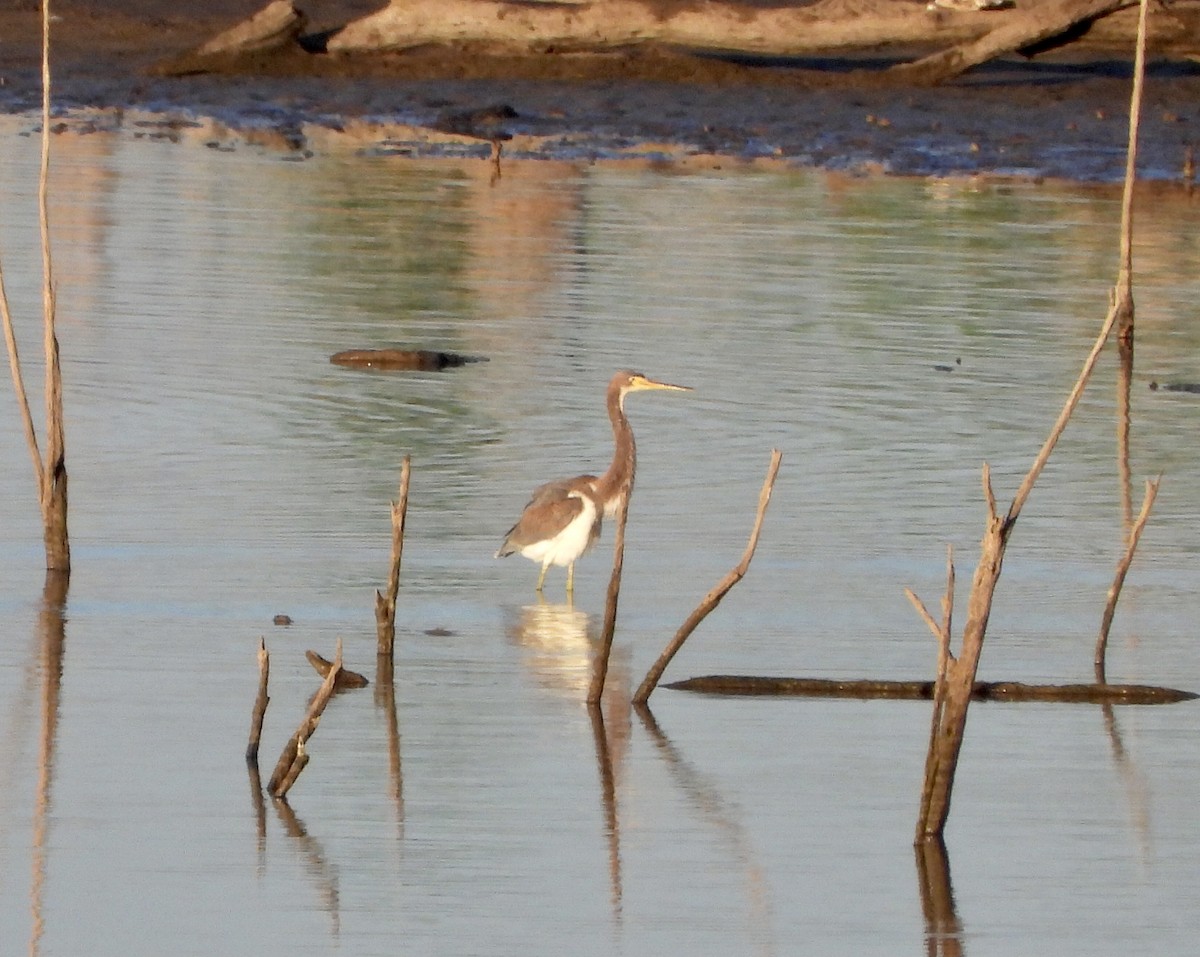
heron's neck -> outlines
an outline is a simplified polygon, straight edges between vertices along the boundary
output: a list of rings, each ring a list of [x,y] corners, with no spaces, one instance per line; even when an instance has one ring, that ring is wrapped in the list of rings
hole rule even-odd
[[[597,493],[601,501],[612,508],[620,497],[628,495],[632,489],[636,465],[636,447],[633,432],[623,410],[623,397],[619,389],[609,390],[607,398],[607,406],[614,437],[614,457],[608,469],[597,482]]]

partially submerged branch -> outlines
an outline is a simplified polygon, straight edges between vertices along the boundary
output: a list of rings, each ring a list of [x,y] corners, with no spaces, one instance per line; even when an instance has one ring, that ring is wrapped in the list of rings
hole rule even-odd
[[[1094,664],[1098,675],[1104,674],[1108,639],[1117,604],[1123,584],[1133,560],[1135,552],[1157,494],[1161,480],[1161,476],[1152,481],[1147,481],[1144,500],[1140,512],[1131,529],[1125,551],[1117,567],[1113,583],[1109,588],[1094,655]]]
[[[781,461],[782,455],[779,450],[773,450],[767,474],[760,492],[755,521],[745,550],[740,561],[702,600],[695,610],[690,614],[671,641],[648,672],[632,699],[635,705],[645,705],[669,663],[693,631],[721,601],[724,597],[745,575],[755,552],[767,508]]]
[[[1131,200],[1136,154],[1138,109],[1133,106],[1131,116],[1126,178],[1126,198],[1121,235],[1122,265],[1118,286],[1102,328],[1056,421],[1003,518],[997,514],[988,467],[984,465],[983,480],[988,516],[968,605],[968,615],[958,659],[950,658],[943,674],[944,654],[939,650],[939,680],[926,765],[916,836],[917,842],[941,837],[948,817],[953,782],[987,624],[1009,537],[1034,485],[1076,407],[1113,328],[1126,308],[1132,311],[1130,256],[1132,245]],[[1142,86],[1140,72],[1144,68],[1145,18],[1146,0],[1142,1],[1133,96],[1140,99]]]
[[[259,681],[258,692],[252,714],[251,726],[246,754],[246,761],[257,764],[262,728],[267,707],[269,703],[268,685],[269,681],[269,657],[264,640],[260,638],[260,645],[257,656],[259,667]]]
[[[603,695],[614,636],[624,558],[624,543],[631,486],[626,486],[617,512],[613,564],[606,596],[605,617],[598,649],[592,663],[592,672],[587,699],[588,706],[598,707]]]
[[[377,628],[377,655],[392,658],[395,636],[395,614],[398,595],[409,489],[411,465],[410,455],[405,455],[402,463],[398,499],[391,504],[391,551],[388,580],[385,592],[376,591],[375,612]]]
[[[309,759],[305,749],[306,743],[315,732],[325,708],[335,691],[338,676],[342,669],[342,643],[339,638],[333,664],[313,699],[297,730],[284,747],[267,787],[269,792],[276,798],[284,798]]]
[[[21,369],[12,317],[0,270],[0,317],[3,323],[14,387],[21,414],[26,443],[35,469],[40,510],[42,517],[47,571],[70,574],[70,553],[67,523],[68,483],[65,456],[61,369],[55,323],[56,308],[48,208],[50,149],[50,24],[52,20],[49,0],[42,2],[42,112],[38,201],[42,264],[43,340],[45,359],[45,385],[46,445],[44,458],[39,447]]]

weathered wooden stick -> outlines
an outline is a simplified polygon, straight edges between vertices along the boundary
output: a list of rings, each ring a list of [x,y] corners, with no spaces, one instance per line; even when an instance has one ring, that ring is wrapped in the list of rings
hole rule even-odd
[[[304,745],[304,740],[299,740],[296,744],[295,752],[292,760],[283,779],[272,791],[274,797],[284,799],[301,772],[308,764],[310,759]]]
[[[840,679],[735,675],[709,675],[690,678],[664,685],[668,689],[727,696],[760,696],[911,700],[930,700],[936,697],[937,681],[910,680]],[[1055,685],[1041,685],[1018,682],[992,682],[975,681],[969,691],[974,700],[1017,702],[1031,701],[1106,704],[1164,704],[1196,699],[1200,696],[1192,692],[1156,686],[1132,684],[1082,683]]]
[[[405,455],[402,464],[398,500],[391,504],[392,540],[388,582],[386,588],[386,595],[376,590],[375,614],[377,626],[377,655],[390,658],[393,653],[395,634],[395,612],[398,595],[409,489],[411,460],[409,455]]]
[[[284,798],[300,772],[309,760],[304,748],[305,743],[315,732],[326,706],[333,695],[338,675],[342,667],[342,642],[339,637],[333,665],[313,699],[302,722],[283,750],[268,784],[268,790],[274,797]]]
[[[248,744],[245,757],[248,762],[257,763],[262,727],[266,710],[269,702],[268,688],[269,674],[269,656],[265,644],[265,639],[260,638],[260,647],[257,654],[259,670],[259,681],[258,690],[252,713],[252,718]]]
[[[717,607],[724,597],[745,575],[756,549],[766,511],[781,462],[781,452],[773,449],[766,477],[760,492],[755,520],[748,543],[740,561],[718,584],[711,589],[680,627],[671,641],[648,672],[636,692],[632,700],[635,705],[641,705],[646,703],[668,665],[690,635],[709,613]]]
[[[1118,351],[1117,414],[1118,467],[1124,528],[1130,530],[1132,517],[1132,485],[1129,461],[1132,383],[1135,351],[1135,309],[1132,290],[1133,246],[1133,189],[1136,179],[1136,154],[1145,66],[1145,43],[1147,26],[1148,4],[1143,0],[1140,5],[1129,122],[1128,145],[1122,198],[1119,271],[1113,297],[1118,313],[1116,329]]]
[[[606,594],[605,616],[599,647],[592,663],[592,672],[587,699],[589,705],[598,706],[603,694],[614,635],[623,565],[625,531],[627,522],[628,506],[633,484],[629,483],[621,496],[614,539],[614,554],[612,571]]]
[[[1116,383],[1117,443],[1117,466],[1122,526],[1128,538],[1133,523],[1132,502],[1132,471],[1130,463],[1130,441],[1132,414],[1132,390],[1134,355],[1133,342],[1133,315],[1131,307],[1127,322],[1118,322],[1117,333],[1118,359]]]
[[[50,26],[52,19],[49,0],[42,2],[42,110],[40,166],[38,184],[38,205],[42,263],[43,339],[45,360],[44,391],[46,422],[46,449],[44,459],[40,450],[23,379],[10,309],[0,269],[0,308],[14,388],[21,414],[27,447],[34,466],[39,506],[42,517],[47,571],[70,575],[70,552],[67,522],[68,500],[68,475],[66,470],[62,382],[59,349],[55,328],[56,306],[49,223],[50,97],[51,81],[50,58]]]
[[[1147,481],[1144,499],[1140,512],[1131,529],[1125,552],[1118,564],[1113,582],[1109,589],[1094,654],[1094,664],[1100,674],[1105,665],[1108,637],[1123,584],[1134,557],[1135,552],[1157,494],[1161,480],[1161,475],[1152,481]]]
[[[906,595],[925,619],[938,640],[938,656],[936,676],[932,692],[933,704],[930,720],[930,742],[935,741],[943,722],[948,688],[948,676],[950,667],[955,661],[951,648],[951,634],[955,578],[952,546],[947,546],[947,584],[942,598],[943,621],[940,629],[936,627],[931,616],[917,597],[911,590],[905,589]],[[928,814],[937,778],[935,771],[936,752],[932,747],[928,754],[920,801],[919,819],[924,820]],[[989,509],[994,512],[994,505],[989,498]]]

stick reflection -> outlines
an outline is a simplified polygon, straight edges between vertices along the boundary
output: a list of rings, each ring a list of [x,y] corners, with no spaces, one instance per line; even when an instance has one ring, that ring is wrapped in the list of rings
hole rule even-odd
[[[925,935],[926,953],[932,957],[961,957],[965,952],[963,941],[963,926],[957,915],[951,879],[949,860],[944,843],[938,836],[917,842],[914,846],[920,896],[926,929]]]
[[[668,768],[681,790],[729,843],[731,864],[744,870],[749,904],[751,925],[760,932],[760,951],[765,954],[775,953],[776,949],[771,933],[771,905],[766,874],[756,861],[752,846],[743,826],[714,787],[683,758],[658,724],[647,704],[635,706],[640,720],[664,759]]]
[[[41,732],[39,740],[38,779],[33,821],[32,868],[30,903],[32,920],[29,954],[34,957],[40,952],[40,944],[44,931],[43,898],[47,865],[47,840],[51,805],[65,647],[65,618],[63,612],[67,593],[68,577],[52,571],[47,573],[38,621],[38,631],[42,685],[41,702]]]

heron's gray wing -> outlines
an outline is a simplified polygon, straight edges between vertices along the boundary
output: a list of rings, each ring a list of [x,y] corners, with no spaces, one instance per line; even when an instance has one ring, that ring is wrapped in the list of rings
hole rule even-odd
[[[594,487],[597,477],[592,475],[581,475],[573,478],[554,480],[546,483],[534,489],[527,507],[545,499],[565,498],[571,491],[577,490],[585,494],[594,495]]]
[[[515,525],[509,530],[501,547],[497,552],[497,557],[507,556],[535,543],[552,539],[565,529],[584,510],[584,502],[578,497],[570,497],[571,487],[568,482],[546,483],[537,490]]]

